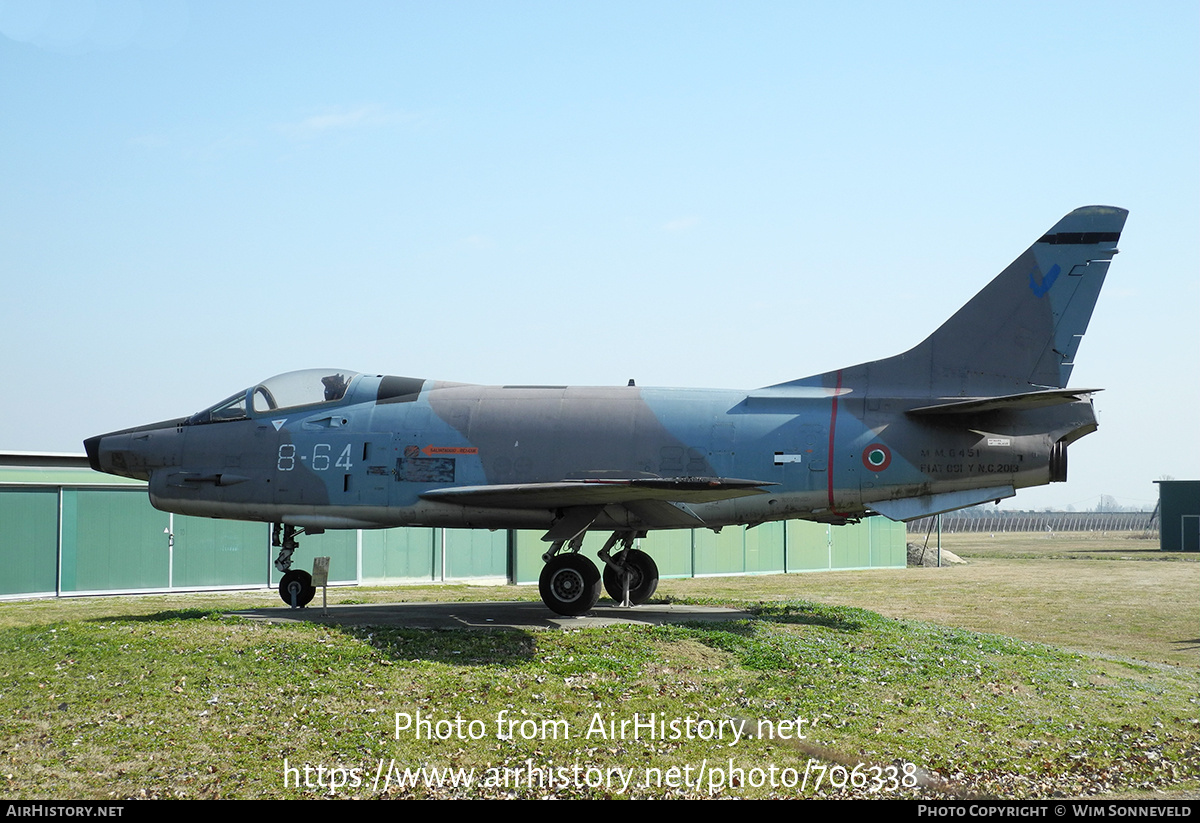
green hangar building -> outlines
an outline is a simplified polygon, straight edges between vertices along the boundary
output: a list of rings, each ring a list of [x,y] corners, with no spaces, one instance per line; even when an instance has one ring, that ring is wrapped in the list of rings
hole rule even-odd
[[[269,525],[168,514],[151,507],[144,482],[93,472],[84,455],[0,451],[0,588],[2,598],[234,589],[272,588],[278,585]],[[307,537],[295,556],[297,568],[311,568],[313,556],[330,556],[330,584],[363,585],[445,582],[536,584],[546,546],[539,532],[417,528],[333,531]],[[655,557],[663,578],[905,567],[905,526],[876,516],[856,525],[835,527],[803,521],[767,523],[753,528],[728,527],[718,533],[708,530],[656,531],[641,540],[641,548]],[[605,535],[590,535],[583,550],[594,557]]]
[[[1155,481],[1159,487],[1160,548],[1165,551],[1200,551],[1200,481],[1161,480]]]

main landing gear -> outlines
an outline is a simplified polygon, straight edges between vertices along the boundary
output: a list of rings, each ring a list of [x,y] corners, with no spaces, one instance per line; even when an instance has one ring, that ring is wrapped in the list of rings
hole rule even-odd
[[[577,616],[593,609],[599,599],[601,588],[601,575],[594,563],[579,553],[585,535],[581,534],[569,541],[556,541],[543,557],[545,564],[539,579],[539,591],[546,606],[559,615]],[[655,562],[647,553],[631,548],[635,534],[631,532],[613,532],[598,555],[604,563],[603,588],[615,602],[626,606],[639,605],[647,601],[656,590],[660,576]],[[623,549],[614,556],[609,552],[619,541]],[[560,553],[565,546],[568,552]]]
[[[284,603],[294,608],[303,608],[315,597],[316,590],[312,583],[312,577],[308,572],[301,569],[291,570],[292,555],[298,545],[295,537],[303,531],[291,525],[275,523],[272,530],[272,545],[281,549],[274,562],[275,568],[284,573],[278,588],[279,594]]]

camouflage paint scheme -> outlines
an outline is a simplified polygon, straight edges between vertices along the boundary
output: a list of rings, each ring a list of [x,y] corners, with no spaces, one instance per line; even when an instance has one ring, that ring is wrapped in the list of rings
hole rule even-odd
[[[625,387],[483,386],[321,369],[280,375],[193,416],[90,438],[85,444],[94,469],[149,481],[150,500],[160,509],[183,514],[269,522],[307,529],[409,526],[546,529],[554,550],[589,529],[607,529],[626,536],[654,529],[712,527],[799,518],[843,523],[874,514],[905,520],[1011,496],[1017,489],[1066,479],[1066,445],[1097,428],[1089,390],[1064,388],[1128,212],[1095,205],[1069,213],[927,339],[904,354],[751,391]]]

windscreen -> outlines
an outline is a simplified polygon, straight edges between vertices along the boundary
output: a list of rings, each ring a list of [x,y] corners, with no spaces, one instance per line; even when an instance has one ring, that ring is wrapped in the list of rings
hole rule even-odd
[[[303,406],[334,402],[343,398],[353,378],[357,376],[356,372],[334,369],[310,369],[278,375],[263,382],[254,388],[252,401],[254,411],[260,413]]]
[[[241,392],[190,417],[187,423],[196,424],[248,419],[247,400],[248,395],[254,413],[261,414],[301,407],[336,402],[344,397],[353,379],[358,376],[357,372],[335,369],[310,369],[286,373],[270,378],[251,389]]]

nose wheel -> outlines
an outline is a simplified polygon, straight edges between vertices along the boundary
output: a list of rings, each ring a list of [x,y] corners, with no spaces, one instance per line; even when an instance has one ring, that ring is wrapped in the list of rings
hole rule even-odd
[[[284,575],[279,584],[278,591],[283,602],[293,608],[301,608],[307,605],[314,598],[316,590],[312,583],[311,575],[303,570],[291,570]]]

